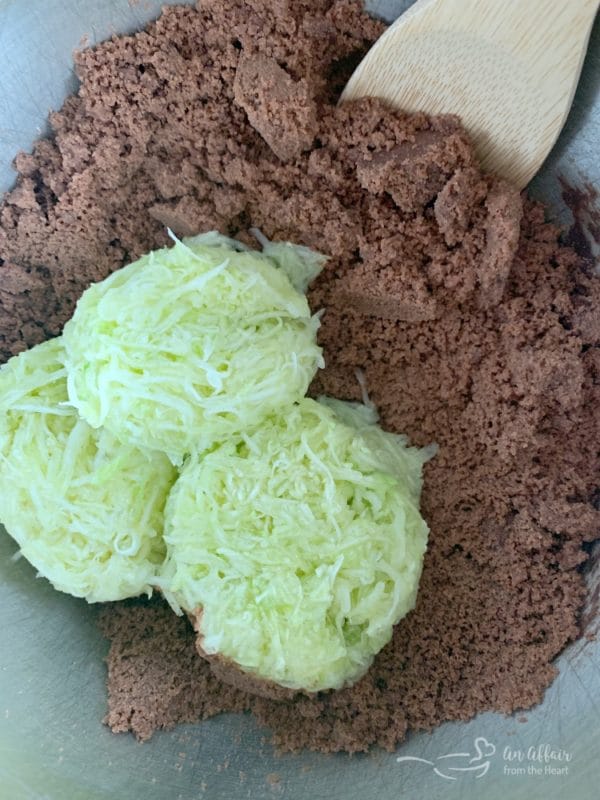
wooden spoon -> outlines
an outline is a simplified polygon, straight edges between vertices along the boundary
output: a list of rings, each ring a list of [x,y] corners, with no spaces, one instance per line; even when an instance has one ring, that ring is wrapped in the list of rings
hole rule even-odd
[[[494,172],[522,189],[538,170],[560,133],[573,99],[599,0],[418,0],[377,41],[352,75],[341,97],[341,102],[366,96],[383,98],[394,106],[408,112],[423,111],[430,114],[451,113],[459,115],[473,140],[484,169]]]

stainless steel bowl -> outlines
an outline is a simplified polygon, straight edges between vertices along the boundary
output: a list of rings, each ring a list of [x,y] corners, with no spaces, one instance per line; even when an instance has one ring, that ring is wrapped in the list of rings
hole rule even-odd
[[[142,746],[130,736],[114,736],[100,722],[105,710],[105,643],[95,626],[93,612],[85,603],[56,592],[25,563],[10,560],[16,546],[0,531],[0,800],[122,800],[178,800],[268,798],[347,800],[497,799],[527,800],[561,798],[584,800],[600,796],[600,643],[583,640],[569,647],[556,662],[560,673],[539,707],[512,718],[486,712],[468,723],[446,723],[431,734],[412,734],[395,755],[377,751],[367,756],[273,755],[266,733],[248,716],[225,716],[158,735]],[[0,188],[9,189],[15,177],[9,165],[18,149],[27,149],[45,129],[47,115],[77,86],[72,69],[72,52],[86,38],[91,45],[115,33],[138,30],[172,0],[0,0]],[[600,184],[600,160],[596,156],[600,142],[600,27],[597,23],[574,106],[561,139],[532,187],[533,194],[549,202],[553,215],[569,224],[569,212],[562,202],[559,176],[576,185],[585,180]],[[481,748],[479,763],[490,763],[486,773],[466,772],[456,781],[434,771],[439,758],[451,754],[466,764]],[[368,8],[391,20],[411,4],[400,0],[370,0]],[[598,598],[600,567],[598,558],[587,574]],[[598,612],[589,604],[589,633],[597,628]],[[563,761],[551,758],[562,751]],[[549,774],[546,764],[559,771]]]

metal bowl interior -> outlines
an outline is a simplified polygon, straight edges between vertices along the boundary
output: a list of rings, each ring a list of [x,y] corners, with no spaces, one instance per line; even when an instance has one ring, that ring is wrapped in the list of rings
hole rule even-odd
[[[151,742],[141,745],[128,735],[114,736],[100,723],[105,711],[105,657],[107,646],[95,624],[95,611],[83,602],[57,593],[24,562],[10,560],[17,546],[0,530],[0,670],[0,796],[16,800],[40,799],[103,800],[110,798],[179,799],[260,798],[395,800],[401,798],[486,798],[490,800],[570,797],[583,800],[597,795],[600,722],[600,643],[583,639],[569,647],[557,660],[558,676],[539,707],[512,718],[486,712],[467,723],[447,723],[431,733],[412,734],[399,753],[422,761],[397,761],[397,755],[378,751],[362,756],[327,756],[311,753],[276,757],[268,743],[268,732],[259,729],[250,716],[229,715],[155,735]],[[0,0],[0,189],[9,189],[15,177],[10,165],[17,150],[30,148],[34,139],[45,132],[48,112],[59,107],[67,94],[76,88],[71,52],[85,40],[92,45],[112,34],[137,30],[173,0],[15,0]],[[600,28],[596,24],[582,79],[566,129],[530,191],[550,205],[550,213],[569,225],[569,212],[561,199],[561,178],[576,186],[585,180],[595,184],[600,179],[600,163],[595,156],[600,140]],[[477,736],[493,745],[488,772],[479,779],[468,773],[455,780],[446,780],[433,770],[437,758],[452,753],[472,753]],[[590,590],[588,634],[596,631],[600,560],[592,557],[587,568]],[[411,3],[401,0],[371,0],[367,8],[391,20]],[[544,769],[548,751],[566,751],[571,759],[550,766],[569,768],[559,775]],[[526,772],[510,773],[514,751],[524,753]]]

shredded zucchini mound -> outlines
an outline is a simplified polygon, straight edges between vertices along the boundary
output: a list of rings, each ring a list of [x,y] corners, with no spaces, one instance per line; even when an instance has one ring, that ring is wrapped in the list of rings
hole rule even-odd
[[[92,428],[104,426],[123,441],[162,450],[178,465],[193,448],[204,449],[259,424],[265,416],[301,399],[323,359],[316,340],[319,318],[311,315],[306,298],[291,282],[284,267],[308,261],[300,282],[320,269],[325,258],[304,248],[274,250],[286,262],[279,268],[277,258],[253,251],[212,231],[151,253],[86,290],[64,332],[70,401]]]
[[[21,552],[57,589],[86,599],[90,602],[116,600],[151,591],[157,569],[164,559],[165,547],[162,537],[164,504],[177,474],[167,457],[159,453],[121,444],[108,431],[91,429],[68,404],[63,346],[60,339],[53,339],[13,358],[0,369],[0,521],[19,545]]]
[[[432,451],[408,447],[404,439],[378,429],[372,409],[336,401],[303,399],[281,415],[269,417],[255,432],[225,442],[208,453],[190,455],[170,495],[165,512],[165,538],[168,554],[159,584],[174,608],[187,610],[199,620],[200,645],[207,654],[219,654],[237,664],[244,671],[289,688],[312,691],[343,687],[364,675],[376,653],[390,640],[393,626],[414,606],[429,531],[418,508],[423,466]]]

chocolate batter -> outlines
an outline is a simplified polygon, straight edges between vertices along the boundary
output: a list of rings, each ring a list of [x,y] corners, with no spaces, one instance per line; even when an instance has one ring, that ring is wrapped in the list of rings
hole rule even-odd
[[[415,445],[437,442],[440,454],[427,465],[423,509],[432,531],[416,609],[398,625],[394,637],[359,684],[339,692],[277,701],[254,697],[222,682],[196,653],[192,628],[157,599],[106,606],[100,621],[110,641],[108,725],[148,738],[153,730],[231,710],[250,709],[271,731],[280,749],[365,750],[373,743],[391,749],[412,729],[429,729],[447,719],[467,719],[486,708],[507,712],[537,703],[555,673],[552,660],[578,634],[586,545],[600,534],[599,446],[600,372],[599,284],[586,263],[559,241],[559,231],[544,221],[544,211],[495,178],[482,175],[468,139],[457,119],[402,115],[373,100],[336,108],[337,94],[364,51],[383,29],[351,0],[200,0],[196,7],[170,8],[142,34],[113,40],[76,56],[81,88],[52,119],[53,136],[17,158],[18,183],[0,207],[0,352],[3,359],[61,330],[83,288],[143,253],[167,243],[165,224],[181,236],[212,228],[247,239],[248,226],[258,226],[269,238],[294,240],[333,255],[309,294],[313,309],[326,308],[321,334],[327,365],[313,389],[347,399],[361,398],[354,370],[361,368],[385,428],[408,433]]]

